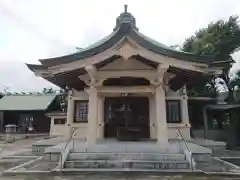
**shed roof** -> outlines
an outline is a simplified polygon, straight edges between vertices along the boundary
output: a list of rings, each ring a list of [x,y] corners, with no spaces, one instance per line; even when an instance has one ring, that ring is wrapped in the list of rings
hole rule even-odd
[[[33,94],[29,95],[7,95],[0,99],[0,111],[23,111],[42,110],[46,110],[53,101],[57,95],[55,94],[42,94],[38,95]]]

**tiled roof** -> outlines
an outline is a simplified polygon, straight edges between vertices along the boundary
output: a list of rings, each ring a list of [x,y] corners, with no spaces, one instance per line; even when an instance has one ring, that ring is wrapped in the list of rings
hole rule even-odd
[[[198,56],[194,54],[176,50],[176,49],[169,47],[150,38],[146,36],[139,32],[138,28],[136,26],[136,22],[135,18],[131,13],[127,12],[122,12],[116,21],[116,26],[113,32],[108,36],[86,48],[81,49],[75,53],[59,57],[44,59],[39,60],[42,65],[38,65],[36,66],[28,64],[29,69],[33,71],[50,66],[58,65],[63,63],[67,63],[83,59],[84,58],[92,56],[102,52],[107,49],[113,46],[120,41],[123,37],[129,37],[135,41],[136,43],[144,48],[156,53],[166,56],[178,59],[183,60],[202,63],[208,64],[208,65],[217,60],[212,56]]]
[[[10,94],[12,95],[7,95],[0,99],[0,111],[9,111],[13,110],[20,111],[39,110],[46,110],[53,101],[57,95],[55,94],[34,94],[28,95],[30,94],[25,95],[15,94],[17,95]]]

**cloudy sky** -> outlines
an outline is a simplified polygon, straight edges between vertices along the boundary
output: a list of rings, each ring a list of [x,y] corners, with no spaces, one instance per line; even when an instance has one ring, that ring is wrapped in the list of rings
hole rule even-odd
[[[150,0],[146,1],[132,0],[123,0],[119,1],[115,0],[21,0],[0,0],[0,91],[6,88],[11,91],[36,91],[40,90],[44,87],[50,87],[51,84],[42,79],[34,77],[34,74],[27,69],[24,63],[38,63],[38,59],[63,55],[67,53],[74,52],[76,47],[84,47],[102,38],[110,33],[114,27],[116,18],[123,10],[124,4],[128,4],[128,11],[132,13],[136,19],[137,25],[141,32],[167,45],[182,44],[185,38],[189,37],[198,29],[202,27],[206,27],[209,22],[221,19],[226,19],[231,15],[240,15],[240,0],[167,0]],[[237,54],[234,59],[239,59]]]

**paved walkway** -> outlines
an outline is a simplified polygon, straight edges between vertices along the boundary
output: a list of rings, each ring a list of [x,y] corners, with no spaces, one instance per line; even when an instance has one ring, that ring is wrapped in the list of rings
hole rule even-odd
[[[22,153],[27,151],[31,151],[31,147],[32,145],[36,140],[36,138],[29,138],[31,139],[26,139],[18,140],[12,143],[8,143],[2,144],[1,145],[0,157],[13,155],[16,154]]]

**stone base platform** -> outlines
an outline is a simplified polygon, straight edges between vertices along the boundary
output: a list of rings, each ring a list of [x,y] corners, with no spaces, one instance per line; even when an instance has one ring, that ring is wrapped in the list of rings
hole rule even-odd
[[[84,141],[78,140],[72,140],[68,145],[70,149],[70,152],[81,153],[148,153],[171,154],[183,154],[183,149],[187,149],[183,141],[179,140],[170,140],[168,144],[161,144],[154,142],[151,141],[147,142],[130,142],[108,141],[102,141],[98,142],[95,144],[88,144]],[[65,147],[66,143],[67,142],[62,142],[56,145],[52,145],[48,147],[44,147],[44,145],[41,141],[41,146],[43,146],[45,151],[45,160],[50,161],[58,161],[63,148]],[[212,150],[195,144],[193,143],[188,143],[188,146],[192,153],[193,154],[211,154]]]
[[[98,142],[95,144],[88,144],[84,141],[82,141],[72,140],[69,144],[69,146],[71,150],[71,152],[80,152],[99,153],[103,152],[108,153],[122,153],[126,152],[149,153],[168,153],[166,154],[173,153],[182,153],[182,148],[186,149],[186,147],[183,141],[179,140],[170,140],[168,144],[161,144],[154,142],[130,142],[108,141],[104,141]],[[189,142],[187,144],[190,150],[193,154],[211,154],[212,150],[208,148]],[[46,148],[45,153],[61,153],[61,152],[64,147],[66,143],[67,142],[62,142],[57,145]]]
[[[130,159],[126,160],[122,159],[123,160],[118,159],[112,160],[101,160],[97,159],[93,160],[79,160],[73,159],[75,160],[69,160],[69,159],[64,163],[64,168],[75,168],[80,169],[85,168],[89,168],[114,169],[126,168],[135,169],[190,169],[189,163],[185,159],[181,160],[139,160]],[[147,155],[146,158],[147,159]]]
[[[193,172],[205,172],[209,173],[216,172],[225,173],[240,172],[238,167],[211,156],[211,150],[195,144],[193,143],[188,143],[189,149],[194,153],[194,162],[198,165],[193,169],[192,169],[186,155],[182,150],[184,146],[183,142],[178,140],[170,140],[168,144],[159,144],[155,142],[128,142],[106,141],[97,142],[96,144],[88,144],[83,141],[71,141],[69,144],[70,151],[66,154],[66,158],[64,161],[64,165],[61,169],[59,165],[59,156],[65,146],[65,141],[60,142],[56,140],[44,140],[33,144],[43,146],[50,145],[46,149],[45,156],[21,165],[12,169],[5,171],[4,173],[62,173],[66,173],[101,172],[159,172],[164,173],[168,172],[170,173],[174,172],[178,173]],[[52,145],[56,143],[58,145]]]

